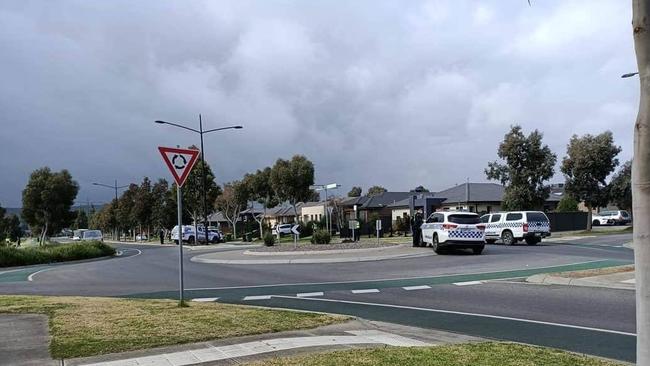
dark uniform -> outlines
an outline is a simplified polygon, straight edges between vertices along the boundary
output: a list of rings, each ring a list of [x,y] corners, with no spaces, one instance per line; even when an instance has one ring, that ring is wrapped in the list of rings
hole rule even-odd
[[[418,247],[421,241],[421,231],[420,229],[423,222],[423,216],[421,212],[416,212],[414,216],[411,220],[411,225],[413,236],[413,245],[414,247]]]
[[[159,232],[160,244],[164,244],[164,231],[161,229]]]

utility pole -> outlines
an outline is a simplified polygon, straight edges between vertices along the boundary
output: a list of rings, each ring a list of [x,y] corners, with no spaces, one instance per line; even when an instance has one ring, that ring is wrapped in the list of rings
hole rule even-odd
[[[119,205],[118,200],[118,189],[121,189],[129,187],[129,185],[118,186],[117,180],[115,180],[113,186],[95,182],[91,183],[96,186],[99,186],[114,189],[115,195],[115,206],[114,210],[115,228],[114,226],[113,234],[114,240],[119,240],[118,218],[117,219],[118,214],[117,210]]]

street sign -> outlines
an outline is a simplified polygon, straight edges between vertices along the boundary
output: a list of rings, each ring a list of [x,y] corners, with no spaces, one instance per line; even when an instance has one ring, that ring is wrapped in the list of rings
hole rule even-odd
[[[300,234],[298,230],[299,226],[300,225],[295,225],[293,226],[292,226],[291,230],[293,234],[298,235]]]
[[[185,149],[165,147],[157,147],[178,186],[182,187],[190,172],[197,160],[199,154],[199,150],[191,149]]]
[[[356,220],[349,220],[349,228],[352,229],[359,229],[360,227],[360,225],[358,221]]]
[[[382,224],[381,220],[377,220],[376,223],[376,230],[378,231],[382,229]]]
[[[335,189],[339,187],[340,187],[340,185],[335,183],[331,183],[333,184],[326,184],[324,188],[329,190],[330,189]]]

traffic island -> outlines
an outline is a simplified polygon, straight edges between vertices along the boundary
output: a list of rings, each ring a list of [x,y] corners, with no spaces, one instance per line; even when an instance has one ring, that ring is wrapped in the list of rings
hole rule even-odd
[[[386,246],[383,245],[356,249],[338,249],[334,246],[327,250],[328,245],[310,245],[309,250],[281,251],[238,250],[223,252],[214,252],[193,257],[190,261],[201,263],[246,265],[267,264],[295,264],[360,262],[411,258],[436,255],[432,248],[414,248],[403,244]]]
[[[635,288],[635,278],[634,265],[624,265],[604,268],[544,274],[537,274],[529,277],[525,280],[530,283],[546,284],[551,285],[566,285],[596,287],[604,287],[608,288],[634,290]]]

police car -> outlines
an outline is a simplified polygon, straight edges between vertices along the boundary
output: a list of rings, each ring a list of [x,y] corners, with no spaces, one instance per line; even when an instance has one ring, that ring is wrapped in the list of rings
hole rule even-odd
[[[534,245],[542,241],[542,239],[551,235],[550,228],[549,219],[543,212],[535,211],[516,211],[512,212],[491,213],[481,216],[480,220],[485,226],[485,241],[489,244],[495,243],[500,238],[505,245],[512,245],[521,240],[525,240],[528,245]]]
[[[485,246],[484,235],[485,225],[480,222],[480,218],[476,213],[466,212],[448,211],[450,212],[433,212],[421,227],[421,240],[423,244],[430,244],[436,253],[441,253],[447,248],[451,248],[472,249],[474,254],[481,254]]]

